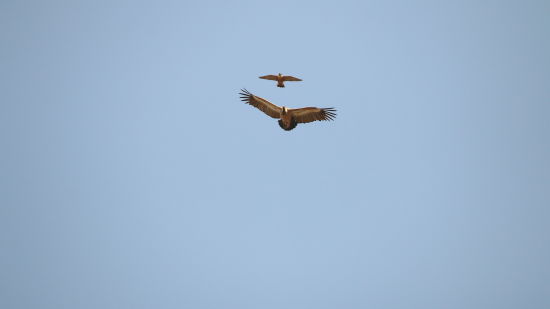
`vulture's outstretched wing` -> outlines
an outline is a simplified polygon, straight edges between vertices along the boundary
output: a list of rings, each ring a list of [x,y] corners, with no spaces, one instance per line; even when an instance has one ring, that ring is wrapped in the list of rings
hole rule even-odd
[[[297,123],[307,123],[315,121],[324,121],[333,120],[336,116],[336,110],[333,108],[326,108],[308,107],[304,107],[306,108],[290,109],[288,111],[293,117]]]
[[[260,97],[254,95],[249,92],[245,89],[241,89],[242,93],[238,93],[241,95],[241,100],[248,104],[249,104],[257,108],[269,116],[273,118],[279,119],[281,114],[282,108]]]
[[[275,80],[275,82],[278,78],[278,76],[274,75],[266,75],[265,76],[261,76],[259,77],[260,79]]]
[[[283,76],[282,80],[285,81],[302,81],[301,79],[291,76]]]

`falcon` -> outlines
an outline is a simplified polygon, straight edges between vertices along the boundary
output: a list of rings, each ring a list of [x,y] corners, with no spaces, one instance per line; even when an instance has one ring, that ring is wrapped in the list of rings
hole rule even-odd
[[[307,123],[315,121],[328,121],[333,120],[336,116],[336,110],[333,108],[329,108],[307,107],[294,109],[283,106],[281,107],[274,104],[265,99],[254,95],[245,89],[241,89],[241,100],[250,105],[255,107],[269,116],[278,120],[279,126],[284,130],[289,131],[295,128],[298,123]]]
[[[277,75],[268,75],[258,77],[261,79],[273,80],[277,81],[277,87],[281,87],[281,88],[285,87],[284,82],[287,81],[302,81],[301,79],[291,76],[285,76],[280,73]]]

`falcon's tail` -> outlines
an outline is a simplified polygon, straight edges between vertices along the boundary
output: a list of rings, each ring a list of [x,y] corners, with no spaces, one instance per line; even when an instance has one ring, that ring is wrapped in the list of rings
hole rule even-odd
[[[284,83],[280,82],[278,82],[277,84],[277,88],[278,87],[284,88],[285,87]]]

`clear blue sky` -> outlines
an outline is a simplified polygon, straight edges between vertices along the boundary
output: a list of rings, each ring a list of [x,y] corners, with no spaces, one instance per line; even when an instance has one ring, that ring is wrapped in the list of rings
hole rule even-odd
[[[544,1],[22,1],[3,0],[0,5],[0,308],[188,308],[192,309],[249,308],[457,308],[550,308],[550,3]],[[280,105],[334,107],[339,111],[336,121],[300,125],[290,133],[280,129],[276,121],[240,101],[237,93],[243,87]],[[257,76],[282,72],[304,79],[281,89]]]

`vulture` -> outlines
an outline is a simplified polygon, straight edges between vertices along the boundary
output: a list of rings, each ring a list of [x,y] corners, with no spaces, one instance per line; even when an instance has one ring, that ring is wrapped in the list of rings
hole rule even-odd
[[[241,89],[241,100],[248,104],[257,108],[269,116],[278,120],[279,126],[284,130],[289,131],[295,128],[298,123],[307,123],[315,121],[326,121],[333,120],[336,116],[336,110],[333,108],[328,108],[308,107],[292,109],[293,108],[281,107],[276,105],[260,97],[254,95],[245,89]]]
[[[285,81],[302,81],[301,79],[291,76],[285,76],[280,73],[277,75],[269,75],[261,76],[258,78],[263,79],[272,80],[277,81],[277,87],[281,87],[281,88],[285,87],[284,82]]]

